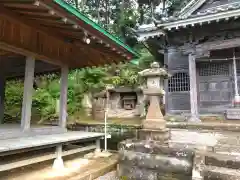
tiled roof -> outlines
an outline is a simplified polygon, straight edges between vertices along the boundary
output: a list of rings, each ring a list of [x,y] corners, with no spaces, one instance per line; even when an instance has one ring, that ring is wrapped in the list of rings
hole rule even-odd
[[[143,28],[140,27],[137,31],[138,34],[141,35],[147,32],[149,33],[149,32],[155,36],[160,35],[164,35],[164,31],[174,28],[178,29],[180,27],[184,27],[189,26],[187,25],[193,26],[196,24],[202,24],[206,22],[209,24],[210,23],[214,21],[217,21],[222,19],[237,18],[240,16],[240,1],[239,1],[231,3],[227,3],[223,5],[216,6],[208,8],[198,11],[192,11],[190,15],[189,13],[188,16],[181,15],[179,14],[177,18],[176,16],[167,18],[163,18],[160,20],[155,20],[155,24],[152,24]],[[144,40],[143,35],[141,38],[140,36],[140,40]],[[153,35],[149,35],[150,38]],[[158,31],[158,34],[155,33]]]

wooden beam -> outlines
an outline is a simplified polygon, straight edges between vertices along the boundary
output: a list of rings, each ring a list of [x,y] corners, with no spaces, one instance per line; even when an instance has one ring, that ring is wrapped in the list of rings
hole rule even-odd
[[[26,60],[25,78],[24,83],[24,93],[23,97],[22,108],[21,127],[22,131],[28,131],[30,128],[31,115],[32,103],[32,96],[33,88],[34,76],[35,62],[35,58],[33,57],[27,57]]]
[[[9,162],[5,164],[1,164],[0,168],[0,172],[10,170],[21,167],[37,163],[49,160],[56,158],[56,153],[50,152],[52,153],[44,153],[39,155],[39,154],[27,158],[25,157],[21,157],[12,162]],[[78,153],[92,150],[96,149],[96,145],[91,144],[89,145],[84,147],[80,147],[73,149],[67,150],[62,152],[62,156],[68,156],[73,154],[77,154]]]
[[[60,65],[64,65],[60,62],[57,62],[54,60],[46,56],[38,54],[28,50],[18,47],[16,47],[0,41],[0,49],[1,49],[12,52],[25,56],[35,56],[39,59],[41,59],[52,64]]]
[[[41,0],[42,3],[52,8],[58,12],[63,15],[70,20],[77,23],[78,25],[87,30],[90,34],[94,34],[96,37],[100,38],[113,47],[115,47],[117,49],[121,49],[121,51],[128,53],[123,47],[118,45],[102,33],[94,28],[90,27],[90,25],[81,20],[75,16],[74,16],[66,11],[65,9],[61,7],[57,4],[55,3],[51,0]]]
[[[207,51],[218,50],[231,48],[238,47],[240,46],[240,38],[233,38],[235,39],[220,40],[209,42],[208,42],[201,44],[197,45],[196,48],[197,51]]]
[[[48,32],[37,28],[32,24],[25,19],[20,18],[15,15],[11,13],[7,16],[9,12],[4,9],[0,8],[0,14],[3,16],[0,16],[0,32],[0,48],[13,52],[27,56],[34,56],[39,59],[52,63],[60,65],[68,64],[70,66],[77,66],[75,67],[85,66],[84,62],[76,61],[72,60],[76,57],[72,57],[71,49],[77,49],[72,44],[65,42],[60,38],[54,36],[50,36]],[[8,29],[19,29],[17,33],[11,33],[13,32]],[[78,55],[78,56],[82,55],[80,50],[74,50]],[[63,53],[67,51],[69,53]],[[24,34],[23,38],[21,36]]]
[[[34,6],[33,4],[23,4],[19,3],[11,4],[3,4],[1,0],[0,3],[1,4],[3,5],[1,6],[5,5],[3,6],[10,9],[14,8],[23,9],[30,9],[28,10],[33,9],[37,9],[35,10],[41,9],[45,9],[38,6]]]

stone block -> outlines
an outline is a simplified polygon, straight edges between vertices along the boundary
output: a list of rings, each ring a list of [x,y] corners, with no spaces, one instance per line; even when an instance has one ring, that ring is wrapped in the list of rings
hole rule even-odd
[[[126,164],[122,165],[120,162],[119,167],[119,174],[120,180],[191,180],[191,176],[179,174],[169,173],[161,173],[158,171],[152,169],[148,169],[140,168],[135,166],[125,165]]]
[[[144,140],[151,140],[155,141],[164,142],[168,140],[169,140],[170,136],[170,131],[168,129],[158,130],[147,129],[143,129],[139,131],[139,139]]]
[[[191,159],[187,159],[175,157],[169,157],[168,155],[154,154],[150,154],[137,152],[129,151],[123,150],[125,151],[119,151],[119,159],[120,163],[131,166],[136,166],[140,168],[147,169],[153,169],[159,172],[166,173],[177,173],[187,175],[191,175],[192,171],[192,161]]]
[[[230,108],[232,109],[227,109],[226,113],[227,119],[229,119],[240,120],[240,108]]]
[[[170,146],[166,143],[164,144],[160,142],[155,141],[133,140],[127,140],[122,142],[119,144],[119,148],[120,152],[122,150],[138,152],[150,154],[158,154],[165,155],[173,157],[176,157],[180,159],[185,159],[192,160],[194,156],[195,149],[193,148],[187,148],[183,146],[176,146],[168,147]]]
[[[240,174],[239,170],[233,169],[224,168],[220,167],[212,166],[206,166],[203,170],[203,171],[202,175],[203,173],[204,180],[239,180],[240,178]]]
[[[221,154],[213,153],[209,153],[209,152],[205,154],[205,165],[214,166],[216,166],[226,168],[235,169],[239,169],[240,165],[240,160],[238,155]]]

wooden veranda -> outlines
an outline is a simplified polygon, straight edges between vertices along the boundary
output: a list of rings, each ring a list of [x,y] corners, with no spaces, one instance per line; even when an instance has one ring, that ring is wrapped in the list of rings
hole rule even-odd
[[[99,139],[103,137],[103,134],[96,133],[70,132],[66,131],[67,107],[67,87],[68,73],[70,69],[86,67],[87,66],[96,66],[124,61],[128,61],[139,56],[133,50],[111,34],[89,19],[76,9],[62,0],[1,0],[0,3],[0,123],[3,117],[4,111],[5,84],[7,79],[18,77],[24,77],[24,94],[22,106],[22,110],[21,125],[12,127],[0,125],[0,156],[19,152],[24,150],[28,151],[35,148],[43,148],[47,146],[57,146],[56,161],[62,162],[61,156],[63,155],[63,145],[67,143],[86,140],[93,140],[97,142],[97,146],[99,146]],[[52,127],[31,127],[31,117],[32,95],[34,76],[38,74],[55,71],[61,71],[61,78],[60,85],[61,89],[60,96],[60,109],[58,126]],[[5,166],[0,169],[4,170],[9,169],[9,166]],[[11,141],[11,146],[13,149],[6,143]],[[42,143],[33,143],[33,141],[38,141]],[[81,148],[79,151],[72,151],[72,153],[80,152]],[[24,140],[23,144],[20,142]]]

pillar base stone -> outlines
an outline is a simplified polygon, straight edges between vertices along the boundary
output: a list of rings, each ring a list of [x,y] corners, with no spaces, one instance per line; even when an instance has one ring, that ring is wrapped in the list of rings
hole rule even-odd
[[[236,108],[240,108],[240,96],[238,95],[237,94],[234,98],[233,103],[234,107]]]
[[[190,118],[189,116],[188,122],[201,123],[201,121],[199,117],[195,117],[191,116]]]
[[[56,158],[54,161],[52,168],[55,170],[64,169],[64,165],[63,160],[62,158]]]

